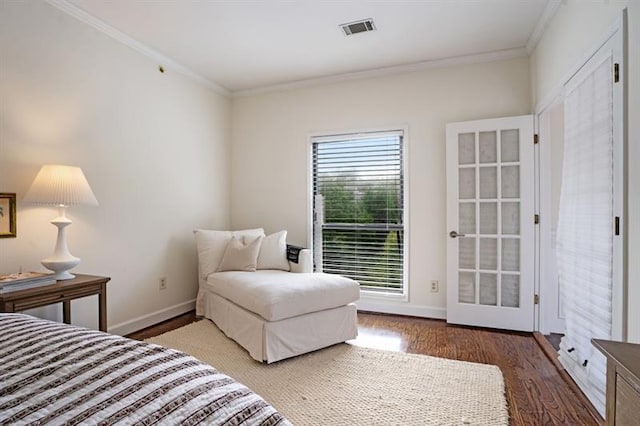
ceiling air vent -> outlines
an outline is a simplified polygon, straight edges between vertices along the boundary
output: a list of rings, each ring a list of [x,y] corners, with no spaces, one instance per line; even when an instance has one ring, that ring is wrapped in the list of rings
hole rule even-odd
[[[366,20],[361,20],[353,22],[340,25],[346,36],[364,32],[373,31],[376,29],[372,19],[364,19]]]

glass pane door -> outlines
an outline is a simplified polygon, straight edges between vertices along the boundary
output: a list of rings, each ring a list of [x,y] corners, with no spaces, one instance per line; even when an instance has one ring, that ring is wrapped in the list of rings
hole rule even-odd
[[[463,234],[458,243],[458,302],[463,303],[519,308],[520,302],[520,221],[519,146],[520,134],[519,129],[507,129],[498,131],[484,131],[458,134],[458,157],[459,192],[458,196],[459,234]]]
[[[533,181],[532,118],[527,116],[450,124],[447,129],[448,231],[456,231],[448,243],[448,274],[447,285],[456,287],[448,292],[447,319],[452,322],[501,328],[511,328],[508,320],[500,319],[509,309],[518,317],[520,308],[523,316],[518,322],[524,325],[512,329],[532,329],[533,323]],[[526,246],[523,252],[523,225],[525,233]],[[527,288],[523,292],[523,280]],[[521,175],[527,178],[521,182]],[[523,199],[523,188],[526,193]]]

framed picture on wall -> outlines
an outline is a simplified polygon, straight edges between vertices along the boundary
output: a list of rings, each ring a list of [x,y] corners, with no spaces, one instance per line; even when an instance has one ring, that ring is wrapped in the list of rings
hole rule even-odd
[[[16,193],[0,193],[0,238],[15,238],[17,234],[16,230],[17,226],[16,219]]]

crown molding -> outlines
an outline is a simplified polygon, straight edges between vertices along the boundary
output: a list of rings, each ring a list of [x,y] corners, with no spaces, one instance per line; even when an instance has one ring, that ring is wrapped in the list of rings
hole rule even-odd
[[[546,27],[557,11],[563,0],[550,0],[530,37],[527,42],[526,47],[508,49],[478,54],[466,55],[382,68],[308,79],[236,91],[231,91],[217,83],[193,71],[124,33],[66,0],[44,0],[49,4],[84,23],[91,26],[163,66],[179,73],[201,84],[219,94],[236,98],[281,91],[367,78],[414,72],[429,69],[510,59],[528,56],[535,47]]]
[[[549,0],[544,10],[526,43],[526,51],[531,54],[544,34],[544,32],[557,12],[563,1],[564,0]]]
[[[355,72],[302,80],[292,82],[236,91],[231,92],[231,97],[236,98],[245,97],[274,92],[291,90],[320,85],[329,84],[353,80],[408,73],[429,69],[488,62],[524,57],[528,56],[527,50],[523,47],[502,50],[478,54],[459,56],[448,58],[425,61],[416,63]]]
[[[136,40],[106,23],[66,0],[45,0],[46,2],[71,16],[89,25],[156,62],[164,67],[177,72],[203,85],[217,93],[225,96],[229,96],[231,92],[222,86],[200,75],[188,68],[165,56],[159,52]]]

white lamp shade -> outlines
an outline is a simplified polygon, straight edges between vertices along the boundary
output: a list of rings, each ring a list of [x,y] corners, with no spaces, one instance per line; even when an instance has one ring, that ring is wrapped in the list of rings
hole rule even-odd
[[[72,205],[88,205],[97,206],[98,202],[81,168],[72,166],[54,165],[43,165],[23,200],[30,203],[45,205],[67,206]]]

